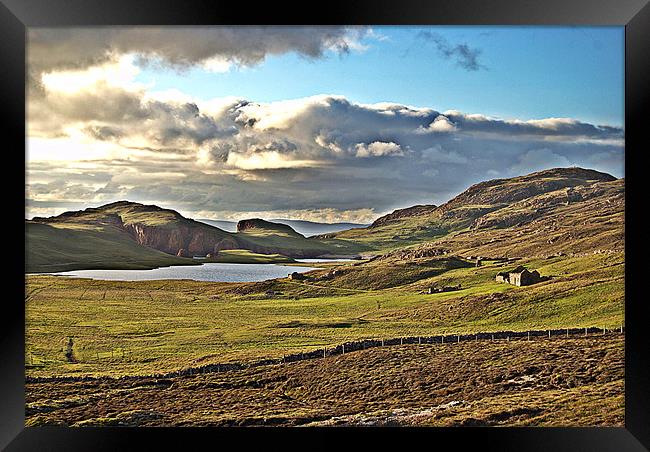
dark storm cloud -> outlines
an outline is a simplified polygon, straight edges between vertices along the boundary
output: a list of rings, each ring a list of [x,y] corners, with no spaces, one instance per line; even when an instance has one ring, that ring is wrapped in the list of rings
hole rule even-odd
[[[330,26],[326,27],[278,26],[236,26],[180,27],[96,27],[74,28],[30,28],[28,37],[29,43],[28,62],[31,69],[38,73],[54,70],[82,68],[106,62],[117,54],[133,53],[138,54],[142,62],[184,68],[218,57],[237,65],[254,65],[263,61],[266,56],[294,52],[309,58],[319,58],[329,49],[343,53],[348,52],[358,38],[366,33],[365,28]]]
[[[200,112],[196,104],[190,103],[167,103],[145,98],[144,91],[131,91],[101,83],[91,89],[71,93],[53,92],[48,91],[42,96],[29,99],[28,110],[28,124],[33,135],[51,137],[63,135],[67,126],[76,123],[91,123],[83,129],[90,136],[103,141],[116,140],[141,133],[158,146],[171,146],[179,142],[199,145],[208,140],[229,136],[236,132],[234,122],[225,116],[221,122]]]
[[[441,56],[447,59],[453,59],[458,66],[468,71],[476,71],[487,68],[479,62],[479,57],[482,52],[480,49],[471,47],[465,43],[453,44],[441,35],[437,33],[429,31],[420,31],[417,36],[421,39],[434,44],[437,50]]]

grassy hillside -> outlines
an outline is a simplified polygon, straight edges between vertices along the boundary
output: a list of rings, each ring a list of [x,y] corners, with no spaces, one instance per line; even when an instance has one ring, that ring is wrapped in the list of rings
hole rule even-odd
[[[26,250],[26,272],[53,272],[83,269],[149,269],[163,266],[178,265],[192,265],[197,264],[190,259],[176,257],[136,243],[121,230],[110,224],[99,225],[58,223],[50,224],[26,222],[25,246]]]
[[[618,329],[625,321],[625,182],[600,173],[573,168],[478,184],[442,206],[413,206],[380,219],[371,226],[309,240],[289,227],[255,219],[241,223],[236,234],[199,229],[175,212],[148,206],[109,206],[102,212],[72,213],[51,221],[28,222],[26,234],[32,264],[46,266],[61,262],[98,266],[196,262],[166,254],[138,242],[174,249],[204,250],[223,245],[214,259],[221,262],[282,262],[291,258],[269,252],[351,254],[350,250],[376,255],[351,262],[331,262],[294,279],[285,278],[249,283],[215,283],[183,280],[107,281],[28,274],[25,293],[26,325],[26,376],[130,376],[100,383],[51,381],[27,383],[28,425],[478,425],[622,425],[624,402],[624,335],[612,333],[578,337],[491,340],[382,347],[318,359],[209,374],[154,378],[145,376],[218,363],[243,362],[314,351],[355,340],[488,332],[595,327]],[[521,264],[545,277],[543,281],[523,288],[496,281],[494,276]],[[71,338],[72,356],[65,354]]]
[[[370,227],[350,230],[317,237],[326,242],[352,242],[356,245],[364,245],[367,249],[381,252],[418,244],[439,239],[451,234],[479,227],[498,226],[511,226],[526,222],[543,215],[549,207],[556,207],[565,202],[581,202],[580,197],[575,192],[584,191],[595,185],[606,185],[617,180],[613,176],[595,171],[578,168],[557,168],[508,179],[497,179],[476,184],[446,203],[438,207],[430,205],[398,210],[375,221]],[[555,193],[552,205],[542,202],[548,193]],[[595,196],[603,196],[603,193],[591,194]]]
[[[196,264],[190,257],[221,253],[231,250],[248,250],[249,254],[228,252],[216,260],[220,262],[258,263],[291,262],[290,257],[315,257],[320,255],[336,253],[350,254],[356,251],[347,246],[343,249],[306,238],[287,226],[268,222],[261,222],[255,227],[239,233],[230,233],[209,225],[185,218],[177,212],[155,206],[122,201],[100,207],[65,213],[53,218],[36,218],[26,222],[26,272],[40,272],[102,268],[125,269],[133,268],[142,269],[171,265]],[[262,259],[261,254],[270,255]],[[288,258],[281,258],[276,255],[282,255]]]
[[[327,243],[317,239],[308,239],[294,230],[290,226],[258,219],[240,220],[236,237],[251,249],[261,252],[272,250],[276,253],[296,257],[313,257],[331,254],[357,254],[359,247],[346,241],[339,244],[335,241]]]
[[[234,249],[236,250],[223,250],[219,252],[217,256],[206,260],[210,262],[231,263],[252,263],[261,264],[284,263],[292,263],[297,262],[293,259],[279,254],[261,254],[253,253],[248,250]]]
[[[410,275],[401,284],[387,288],[351,288],[351,281],[344,276],[327,281],[293,281],[286,279],[257,283],[213,283],[182,281],[150,281],[128,282],[73,279],[44,276],[30,276],[27,281],[26,296],[27,333],[26,346],[29,375],[102,374],[116,375],[160,372],[200,364],[271,357],[329,346],[353,339],[486,331],[598,326],[616,328],[624,322],[624,255],[613,253],[569,258],[565,257],[519,261],[552,279],[542,283],[522,288],[494,282],[495,273],[513,265],[493,263],[480,267],[439,268],[432,273],[425,264],[417,280],[412,281]],[[429,295],[420,292],[434,284],[443,285],[462,285],[462,290]],[[62,347],[68,337],[74,337],[76,363],[66,363]],[[358,268],[347,262],[338,268]],[[269,298],[267,290],[274,290],[277,294]],[[311,272],[316,276],[325,270]]]

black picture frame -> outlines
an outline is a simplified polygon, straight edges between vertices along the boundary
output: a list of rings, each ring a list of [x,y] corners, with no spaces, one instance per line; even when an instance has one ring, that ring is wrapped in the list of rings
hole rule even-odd
[[[25,251],[18,238],[24,229],[18,224],[25,206],[16,187],[25,171],[25,162],[19,151],[25,147],[25,66],[26,28],[40,26],[129,25],[269,24],[480,25],[625,25],[626,251],[625,428],[527,428],[399,429],[291,429],[257,429],[253,435],[243,429],[147,429],[24,427],[24,305],[18,301],[24,294],[24,269],[14,262],[6,265],[2,315],[0,319],[0,381],[0,446],[9,450],[90,450],[171,449],[186,448],[198,441],[210,441],[216,447],[224,447],[231,438],[247,445],[252,439],[265,441],[267,447],[313,447],[284,436],[295,436],[332,448],[341,447],[342,435],[386,444],[391,441],[404,446],[417,440],[426,447],[442,447],[443,441],[455,450],[475,447],[484,450],[584,451],[650,449],[650,350],[644,331],[646,321],[637,265],[643,249],[637,243],[642,224],[639,190],[643,188],[645,168],[639,162],[649,142],[643,124],[649,115],[650,6],[647,0],[438,0],[434,1],[396,0],[329,1],[323,4],[266,2],[262,3],[191,0],[173,2],[158,0],[0,0],[0,109],[5,161],[6,186],[4,199],[11,241],[17,244],[14,255]]]

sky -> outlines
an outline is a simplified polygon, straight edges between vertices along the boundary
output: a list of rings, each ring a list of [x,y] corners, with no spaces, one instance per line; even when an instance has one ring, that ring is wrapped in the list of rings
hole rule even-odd
[[[553,167],[582,166],[624,177],[624,31],[622,27],[399,27],[175,27],[30,29],[28,37],[28,77],[26,218],[52,215],[124,199],[172,208],[189,217],[236,220],[252,217],[300,219],[329,222],[368,222],[394,209],[422,203],[441,204],[474,183],[489,179],[509,177]]]

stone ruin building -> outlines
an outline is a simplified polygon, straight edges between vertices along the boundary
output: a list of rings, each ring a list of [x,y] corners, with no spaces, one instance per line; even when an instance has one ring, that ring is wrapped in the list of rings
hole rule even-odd
[[[496,281],[512,284],[518,286],[527,286],[542,281],[542,278],[537,270],[531,272],[523,266],[519,266],[511,271],[507,271],[501,272],[496,275]]]

